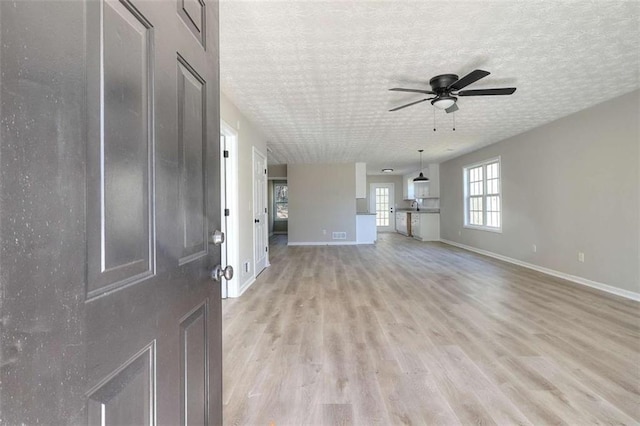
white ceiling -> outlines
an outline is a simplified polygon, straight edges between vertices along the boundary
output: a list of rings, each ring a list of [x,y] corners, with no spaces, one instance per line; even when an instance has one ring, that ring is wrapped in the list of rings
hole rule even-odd
[[[603,1],[393,1],[221,1],[220,22],[221,91],[268,137],[269,164],[366,161],[370,175],[390,166],[401,174],[418,169],[418,149],[424,149],[424,162],[440,162],[512,136],[640,87],[640,2]],[[452,115],[436,109],[436,133],[433,129],[435,108],[427,102],[391,113],[388,109],[419,99],[423,96],[387,91],[392,87],[429,88],[428,80],[437,74],[454,73],[461,77],[476,68],[487,70],[492,74],[465,89],[517,86],[514,96],[467,97],[458,99],[459,111],[455,114],[456,130],[452,131]]]

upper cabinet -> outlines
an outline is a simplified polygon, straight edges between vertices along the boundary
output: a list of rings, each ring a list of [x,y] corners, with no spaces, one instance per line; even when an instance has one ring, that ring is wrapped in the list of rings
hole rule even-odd
[[[414,183],[413,179],[419,175],[420,171],[413,172],[403,176],[403,198],[406,200],[411,200],[425,198],[440,198],[439,177],[439,164],[430,164],[422,171],[425,176],[429,178],[429,182],[419,183]]]
[[[356,194],[356,198],[366,198],[367,194],[366,181],[366,163],[358,162],[355,164]]]
[[[403,178],[403,199],[406,200],[411,200],[415,199],[414,192],[414,187],[413,178],[418,175],[415,175],[411,173],[410,174],[404,175]]]
[[[414,195],[416,199],[421,199],[428,198],[430,195],[430,181],[426,182],[415,182],[414,185]]]

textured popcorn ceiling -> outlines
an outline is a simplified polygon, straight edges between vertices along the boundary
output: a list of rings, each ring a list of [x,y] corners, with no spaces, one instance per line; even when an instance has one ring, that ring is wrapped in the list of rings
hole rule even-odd
[[[390,166],[400,173],[417,170],[419,162],[418,149],[424,149],[424,162],[440,162],[528,130],[640,87],[640,2],[576,1],[551,2],[541,1],[221,1],[220,8],[221,91],[268,137],[269,164],[366,161],[369,174]],[[392,113],[389,109],[418,99],[422,96],[388,91],[390,87],[429,88],[428,80],[437,74],[452,73],[462,76],[477,67],[492,73],[466,89],[517,86],[514,96],[459,98],[459,111],[455,114],[456,130],[452,131],[452,115],[436,109],[436,129],[434,133],[434,107],[427,102]]]

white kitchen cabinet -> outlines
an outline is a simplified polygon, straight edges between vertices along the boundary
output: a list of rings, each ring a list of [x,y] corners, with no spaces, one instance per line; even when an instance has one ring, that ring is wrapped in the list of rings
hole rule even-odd
[[[426,198],[430,196],[430,182],[415,182],[414,185],[414,195],[416,199],[422,199]]]
[[[412,218],[411,223],[412,236],[417,239],[423,241],[440,241],[440,213],[427,213],[421,212],[419,213],[411,213]]]
[[[356,215],[356,240],[357,244],[373,244],[376,242],[377,238],[376,215],[371,213],[367,214],[362,213]]]
[[[407,213],[407,212],[402,211],[404,212],[396,212],[396,231],[404,235],[408,235]]]
[[[356,193],[356,197],[361,199],[367,197],[366,172],[366,163],[358,162],[355,165]]]
[[[420,220],[421,214],[417,212],[413,212],[410,214],[411,220],[411,224],[410,231],[411,229],[411,234],[414,238],[421,239],[420,236]]]
[[[413,200],[415,199],[414,190],[414,184],[413,179],[418,175],[408,174],[403,176],[403,199],[406,200]]]

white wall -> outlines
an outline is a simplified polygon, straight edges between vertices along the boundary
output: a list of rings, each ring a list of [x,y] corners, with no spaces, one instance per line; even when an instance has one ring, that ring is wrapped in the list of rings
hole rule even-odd
[[[254,146],[266,157],[267,153],[266,146],[266,138],[231,102],[225,95],[221,94],[220,102],[221,120],[234,129],[238,134],[238,171],[239,237],[239,256],[240,264],[236,271],[239,276],[239,282],[241,287],[246,283],[254,278],[253,225],[254,216],[253,211],[253,201],[252,150]],[[245,262],[249,262],[249,272],[245,271],[243,266]]]
[[[288,240],[290,244],[303,243],[351,243],[356,241],[356,210],[355,187],[355,163],[346,164],[288,164],[289,219]],[[347,232],[346,240],[332,240],[332,232]]]
[[[566,117],[530,131],[441,164],[441,238],[568,274],[636,293],[640,292],[640,133],[639,128],[640,106],[640,90]],[[503,232],[497,233],[463,228],[463,166],[501,155],[502,184]],[[585,263],[578,262],[577,251],[585,252]],[[532,244],[537,244],[537,254],[532,251]]]

